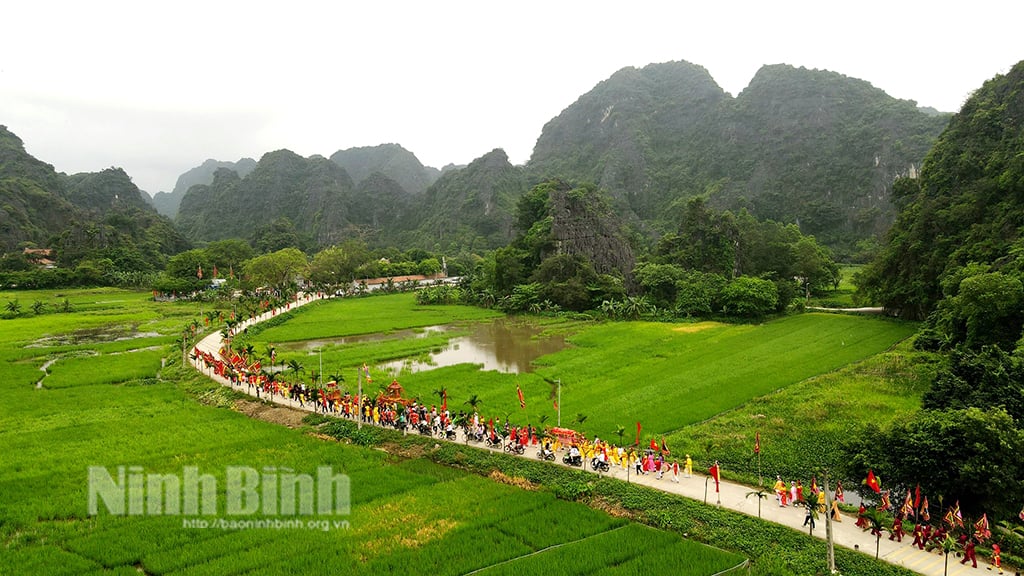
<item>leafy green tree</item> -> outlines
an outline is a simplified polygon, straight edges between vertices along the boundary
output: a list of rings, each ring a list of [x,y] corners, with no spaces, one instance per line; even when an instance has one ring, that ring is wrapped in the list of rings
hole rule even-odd
[[[541,300],[549,300],[561,307],[569,310],[580,311],[590,309],[593,304],[590,288],[598,283],[598,276],[589,261],[579,255],[559,254],[546,258],[536,269],[531,277],[532,282],[540,286],[538,297]]]
[[[239,239],[226,239],[210,242],[204,249],[205,257],[211,267],[215,265],[219,267],[218,273],[223,277],[227,277],[230,271],[241,272],[243,263],[254,256],[254,252],[251,246],[246,241]],[[212,278],[212,268],[210,272]]]
[[[168,277],[172,278],[193,280],[198,278],[198,270],[203,269],[203,279],[206,280],[212,277],[212,263],[204,249],[191,249],[175,255],[169,258],[165,269],[165,273]]]
[[[298,276],[307,272],[307,260],[305,255],[296,248],[286,248],[275,252],[259,256],[247,262],[244,268],[245,273],[254,284],[281,287],[288,285]]]
[[[886,431],[871,426],[853,436],[844,449],[848,476],[862,476],[865,469],[885,470],[886,484],[892,487],[911,487],[920,484],[924,492],[943,496],[946,501],[958,500],[965,512],[978,515],[984,511],[995,517],[1006,517],[1019,513],[1019,504],[1024,498],[1024,487],[1019,480],[1024,474],[1024,460],[1020,456],[1024,447],[1024,435],[1007,412],[1001,408],[983,409],[973,407],[962,410],[922,410],[905,420],[896,422]]]
[[[686,271],[679,266],[670,264],[641,263],[633,271],[634,277],[642,288],[646,296],[659,308],[668,309],[676,308],[680,282],[686,277]]]
[[[999,272],[994,272],[967,277],[960,282],[958,294],[949,302],[957,326],[954,330],[954,341],[959,340],[957,332],[962,332],[962,340],[967,347],[977,348],[986,344],[996,344],[1010,351],[1021,335],[1021,330],[1024,325],[1024,286],[1019,278],[1005,275]]]
[[[709,315],[720,310],[723,292],[729,281],[719,274],[694,271],[688,271],[678,283],[677,288],[677,296],[675,307],[681,313],[694,316],[704,316]]]
[[[1007,353],[997,346],[986,346],[976,351],[961,346],[950,353],[948,364],[939,370],[929,390],[922,396],[922,407],[931,410],[962,409],[976,407],[986,410],[1002,406],[1019,425],[1024,422],[1024,396],[1021,392],[1021,384],[1024,380],[1024,358]]]
[[[722,299],[724,310],[729,314],[744,317],[762,317],[774,311],[778,302],[778,295],[776,285],[770,281],[751,277],[741,276],[729,283],[722,291]]]
[[[441,272],[442,268],[440,261],[436,258],[430,257],[431,258],[426,258],[418,262],[416,272],[421,275],[430,276]]]

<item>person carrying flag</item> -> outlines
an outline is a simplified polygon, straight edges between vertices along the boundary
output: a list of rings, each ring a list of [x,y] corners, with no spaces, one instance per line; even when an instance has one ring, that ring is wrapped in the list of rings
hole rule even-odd
[[[894,517],[893,525],[889,539],[891,541],[895,539],[896,541],[901,543],[904,534],[903,525],[903,517],[902,512],[897,512]]]
[[[977,569],[977,561],[975,551],[975,542],[970,538],[967,539],[963,546],[964,548],[964,553],[963,558],[960,563],[965,564],[969,559],[972,563],[972,567]]]

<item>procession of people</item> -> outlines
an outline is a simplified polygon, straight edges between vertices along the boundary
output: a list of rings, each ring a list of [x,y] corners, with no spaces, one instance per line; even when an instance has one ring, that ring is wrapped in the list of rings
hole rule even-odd
[[[693,476],[693,461],[688,453],[682,463],[673,456],[662,439],[660,446],[651,438],[649,446],[641,446],[638,426],[636,442],[621,446],[596,437],[590,438],[571,430],[557,428],[546,430],[510,422],[507,415],[503,421],[482,417],[477,410],[455,412],[448,409],[446,394],[439,406],[401,397],[401,388],[396,380],[383,391],[361,395],[345,391],[334,381],[321,386],[309,386],[302,382],[286,383],[276,373],[263,370],[259,360],[253,361],[228,347],[223,347],[215,354],[195,346],[191,355],[195,366],[225,379],[233,386],[270,401],[287,400],[316,412],[398,430],[456,440],[460,431],[465,442],[484,443],[489,447],[523,455],[529,447],[538,447],[537,457],[552,461],[556,452],[565,451],[564,463],[604,472],[620,471],[628,480],[630,475],[649,476],[660,481],[666,476],[674,483]],[[896,509],[891,506],[889,492],[883,493],[870,470],[865,484],[880,495],[879,512],[892,511],[892,527],[879,525],[876,515],[869,515],[864,503],[860,504],[855,526],[880,538],[883,530],[890,533],[889,540],[900,543],[905,532],[905,523],[913,522],[911,547],[948,554],[951,538],[963,565],[969,562],[977,568],[976,547],[991,537],[986,516],[966,528],[956,503],[936,526],[931,525],[927,500],[921,505],[920,494],[912,501],[909,490],[904,504]],[[773,489],[779,507],[796,507],[805,512],[804,525],[814,529],[816,516],[827,511],[832,522],[843,522],[839,504],[846,500],[841,482],[837,483],[830,505],[816,478],[811,478],[808,489],[799,478],[787,482],[778,474]],[[991,546],[991,565],[1001,573],[1000,546],[995,542]],[[716,462],[708,471],[718,491],[720,465]],[[360,370],[360,378],[373,382],[365,364]],[[754,452],[759,452],[761,440],[758,436]]]

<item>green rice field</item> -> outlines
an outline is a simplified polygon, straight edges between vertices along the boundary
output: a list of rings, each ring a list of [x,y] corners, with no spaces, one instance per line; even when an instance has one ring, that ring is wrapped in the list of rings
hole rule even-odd
[[[152,303],[147,294],[105,290],[67,292],[73,308],[0,321],[0,363],[5,377],[0,382],[4,401],[0,405],[0,502],[0,574],[226,574],[397,573],[437,575],[479,573],[551,574],[640,573],[650,558],[683,574],[711,574],[740,564],[744,558],[555,497],[552,492],[527,490],[424,460],[394,457],[385,452],[313,438],[305,428],[291,429],[236,412],[236,395],[179,364],[181,327],[199,314],[195,304]],[[344,525],[332,528],[198,528],[181,515],[116,515],[101,507],[97,515],[88,514],[88,468],[97,466],[115,472],[120,465],[147,473],[181,475],[189,466],[213,477],[222,496],[229,466],[313,473],[321,465],[350,477],[352,505]],[[373,326],[408,327],[401,314]],[[58,295],[22,293],[21,302],[37,297],[59,299]],[[314,313],[296,316],[321,326]],[[275,519],[257,513],[245,519]],[[442,310],[433,313],[448,322]],[[344,306],[333,302],[321,309]]]

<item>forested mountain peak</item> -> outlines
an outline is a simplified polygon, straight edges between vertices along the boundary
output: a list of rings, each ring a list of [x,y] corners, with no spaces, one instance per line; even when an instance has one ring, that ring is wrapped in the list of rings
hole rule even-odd
[[[1024,263],[1020,257],[1024,243],[1024,130],[1024,64],[1022,60],[1007,73],[989,80],[971,96],[951,121],[925,159],[919,178],[899,181],[895,201],[901,212],[888,236],[885,248],[864,274],[862,286],[867,294],[903,316],[919,319],[931,312],[942,299],[956,296],[963,280],[979,273],[1007,273],[1020,276]],[[978,303],[994,314],[991,304]]]
[[[438,179],[441,173],[438,169],[424,166],[415,155],[398,144],[390,143],[376,146],[356,147],[337,151],[329,158],[347,171],[357,186],[374,173],[381,173],[399,184],[408,194],[419,195]]]
[[[182,199],[190,187],[200,184],[207,185],[212,183],[214,173],[219,169],[225,168],[237,172],[239,176],[245,176],[255,168],[257,162],[251,158],[243,158],[235,162],[207,159],[202,164],[187,171],[179,176],[172,192],[158,192],[153,197],[153,204],[157,211],[173,219],[177,214]]]
[[[584,95],[545,126],[527,168],[532,179],[560,177],[597,182],[627,212],[657,230],[667,231],[666,209],[678,201],[705,194],[717,208],[746,208],[759,217],[798,224],[805,233],[814,234],[848,257],[857,242],[883,233],[893,220],[890,192],[895,177],[916,171],[928,149],[949,118],[920,111],[913,102],[894,99],[868,83],[835,73],[780,64],[762,67],[746,89],[734,99],[724,92],[703,68],[683,61],[622,69]]]

